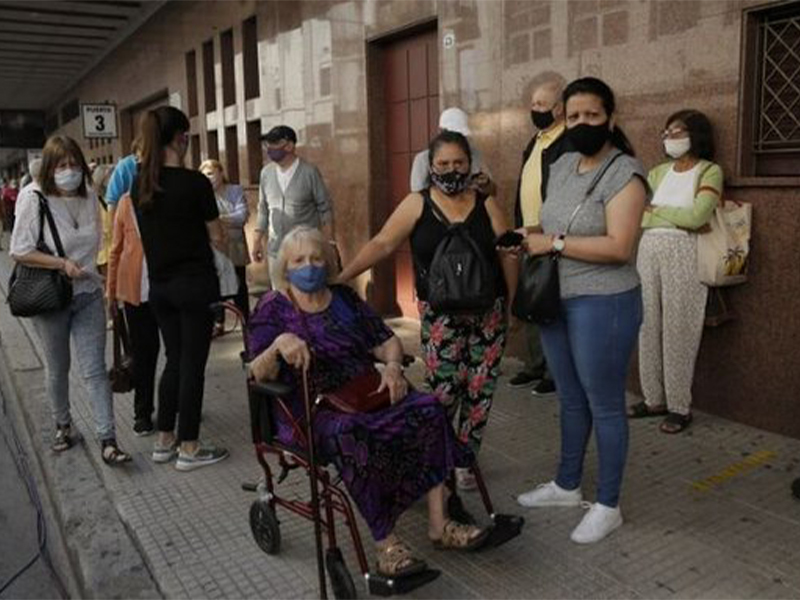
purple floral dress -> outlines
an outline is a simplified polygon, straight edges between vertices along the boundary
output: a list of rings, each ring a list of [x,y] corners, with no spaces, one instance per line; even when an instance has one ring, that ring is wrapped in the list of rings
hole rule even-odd
[[[469,460],[465,450],[458,446],[444,408],[435,396],[412,391],[399,403],[378,412],[350,415],[321,408],[315,415],[313,425],[315,441],[321,459],[335,464],[350,494],[370,528],[375,541],[383,539],[391,533],[399,516],[430,489],[443,482],[455,465]],[[262,299],[249,323],[249,347],[253,357],[261,353],[282,333],[293,333],[307,342],[314,355],[313,385],[320,392],[336,389],[349,380],[375,368],[372,350],[394,335],[378,315],[348,287],[334,285],[332,300],[328,308],[319,313],[301,315],[288,298],[279,292],[271,292]],[[294,385],[298,392],[292,400],[291,409],[299,420],[303,414],[302,383],[285,364],[279,378]],[[294,430],[278,415],[277,438],[286,445],[298,445]]]

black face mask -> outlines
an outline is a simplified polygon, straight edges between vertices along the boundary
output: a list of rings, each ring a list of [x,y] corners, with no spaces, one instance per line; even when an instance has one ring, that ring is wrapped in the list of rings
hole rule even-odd
[[[608,127],[608,122],[597,125],[592,125],[584,123],[580,124],[568,129],[566,134],[573,147],[579,152],[585,156],[592,156],[598,153],[609,138],[611,133]]]
[[[535,127],[540,130],[546,130],[554,123],[555,119],[552,110],[544,112],[533,110],[530,111],[531,119]]]
[[[443,174],[439,174],[432,170],[430,176],[431,181],[440,191],[449,196],[456,195],[464,191],[468,186],[470,181],[469,174],[460,172],[455,170]]]

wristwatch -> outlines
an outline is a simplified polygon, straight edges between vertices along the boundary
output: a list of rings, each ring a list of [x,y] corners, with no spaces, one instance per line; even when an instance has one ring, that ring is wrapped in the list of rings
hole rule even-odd
[[[565,248],[565,236],[566,235],[562,234],[557,236],[553,238],[552,247],[553,251],[557,253],[562,253]]]

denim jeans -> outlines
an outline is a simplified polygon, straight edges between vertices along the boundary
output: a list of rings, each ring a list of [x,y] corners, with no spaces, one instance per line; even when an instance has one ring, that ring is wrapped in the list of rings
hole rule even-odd
[[[62,310],[33,317],[32,321],[41,341],[46,372],[47,393],[57,426],[71,424],[69,392],[69,374],[71,362],[70,339],[72,342],[72,350],[77,358],[81,374],[89,396],[97,435],[100,440],[113,439],[115,434],[112,394],[107,371],[105,355],[106,345],[106,321],[103,297],[100,289],[94,292],[76,294],[68,307]]]
[[[555,382],[560,401],[561,457],[556,482],[562,488],[572,490],[580,487],[585,453],[593,425],[597,441],[599,464],[597,502],[609,507],[617,507],[628,447],[628,424],[626,414],[625,390],[628,366],[642,320],[641,288],[637,288],[620,294],[583,296],[566,299],[562,302],[562,315],[556,323],[540,327],[547,364]]]

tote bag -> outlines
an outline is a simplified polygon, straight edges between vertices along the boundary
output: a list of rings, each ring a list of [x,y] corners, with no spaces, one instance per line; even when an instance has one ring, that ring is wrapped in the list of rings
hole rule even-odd
[[[741,284],[747,280],[746,272],[750,249],[749,245],[752,225],[752,204],[725,201],[715,209],[709,224],[708,231],[699,234],[697,242],[697,267],[699,280],[704,284],[711,287],[720,287]]]

